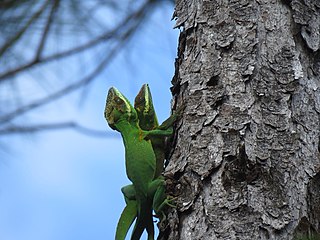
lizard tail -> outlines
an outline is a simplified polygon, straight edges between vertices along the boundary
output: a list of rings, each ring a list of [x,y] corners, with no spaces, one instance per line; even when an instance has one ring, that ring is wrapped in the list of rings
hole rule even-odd
[[[148,215],[146,221],[146,228],[148,235],[148,240],[154,240],[154,226],[153,219],[152,208],[150,208],[150,212],[149,210]]]
[[[148,234],[148,240],[154,240],[154,228],[152,210],[152,204],[146,201],[142,201],[140,205],[138,210],[138,214],[131,238],[131,240],[140,240],[140,238],[144,230],[146,229]]]

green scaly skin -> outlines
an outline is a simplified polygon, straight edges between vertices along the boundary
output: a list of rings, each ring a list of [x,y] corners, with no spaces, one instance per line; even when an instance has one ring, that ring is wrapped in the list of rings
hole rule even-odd
[[[162,177],[155,177],[156,171],[156,157],[152,147],[151,141],[147,139],[153,137],[168,136],[172,134],[172,129],[162,130],[158,129],[147,131],[142,130],[138,124],[139,122],[137,113],[128,100],[115,88],[110,88],[108,94],[105,112],[105,116],[108,123],[111,128],[121,133],[125,148],[125,153],[126,171],[128,178],[133,184],[122,188],[127,204],[120,218],[117,229],[116,240],[121,240],[125,238],[128,228],[134,220],[135,210],[136,208],[137,219],[132,233],[131,240],[139,240],[144,230],[148,232],[148,240],[154,240],[154,229],[152,212],[153,208],[157,212],[161,212],[161,208],[170,203],[165,194],[165,183]],[[130,216],[126,218],[126,213]]]
[[[181,113],[184,108],[184,106],[181,107],[167,119],[159,126],[158,120],[156,114],[153,104],[151,92],[148,84],[144,84],[141,88],[138,94],[135,99],[134,107],[137,112],[139,120],[139,125],[141,129],[150,131],[155,129],[162,130],[168,130],[173,131],[172,127],[173,123],[177,120]],[[155,136],[150,137],[150,138],[154,152],[156,156],[156,170],[155,177],[160,177],[164,169],[164,164],[166,152],[166,146],[164,138]],[[160,195],[158,199],[160,200],[159,205],[163,200],[161,211],[156,211],[156,215],[161,221],[165,221],[165,215],[162,209],[166,206],[176,207],[172,203],[174,200],[174,198],[167,197],[167,199],[161,199],[161,195],[165,195],[164,192],[158,195]]]
[[[144,84],[141,88],[138,94],[135,99],[134,107],[138,115],[139,125],[142,130],[153,130],[159,127],[159,125],[154,107],[153,105],[151,93],[148,84]],[[134,189],[131,184],[122,188],[122,192],[124,193],[126,202],[127,204],[121,215],[117,228],[116,235],[116,239],[124,239],[129,229],[137,215],[137,206],[135,198],[135,194]],[[163,138],[150,137],[150,139],[156,156],[156,169],[155,178],[159,177],[162,172],[164,167],[165,153],[165,144]],[[169,129],[177,118],[177,114],[173,114],[161,125],[162,129]],[[157,216],[163,220],[165,217],[163,212],[157,212]],[[167,205],[172,206],[169,201],[164,200]],[[162,201],[161,197],[162,193],[159,193],[160,197],[159,196],[160,202]]]
[[[140,90],[138,94],[135,99],[134,106],[137,112],[139,120],[139,125],[141,129],[149,131],[156,129],[159,125],[155,110],[153,105],[151,93],[148,84],[144,84]],[[163,171],[164,166],[165,154],[165,145],[164,140],[165,139],[161,138],[154,137],[150,139],[153,147],[154,152],[156,156],[156,170],[155,177],[160,176]]]
[[[163,130],[172,130],[172,125],[177,119],[179,115],[180,111],[179,110],[177,114],[173,114],[167,119],[159,126],[158,120],[156,114],[153,104],[151,92],[148,84],[144,84],[141,88],[138,94],[135,99],[134,107],[138,115],[140,128],[148,131],[156,129]],[[155,177],[160,176],[163,171],[164,167],[165,154],[166,150],[166,145],[163,138],[160,138],[155,136],[150,138],[156,157],[156,172]]]

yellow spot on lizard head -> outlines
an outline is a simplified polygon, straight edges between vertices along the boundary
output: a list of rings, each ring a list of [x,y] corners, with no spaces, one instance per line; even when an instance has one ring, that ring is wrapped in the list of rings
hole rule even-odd
[[[145,95],[144,93],[145,100],[145,104],[144,113],[147,114],[148,114],[149,110],[150,112],[150,107],[152,103],[152,100],[149,87],[148,84],[144,84],[144,89]]]

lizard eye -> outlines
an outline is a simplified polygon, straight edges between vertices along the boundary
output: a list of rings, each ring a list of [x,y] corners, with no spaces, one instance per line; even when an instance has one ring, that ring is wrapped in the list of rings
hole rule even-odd
[[[126,106],[125,102],[119,97],[115,97],[114,101],[115,103],[119,108],[117,108],[121,111],[125,111],[124,110]]]
[[[117,104],[121,104],[122,100],[118,97],[115,97],[115,101]]]

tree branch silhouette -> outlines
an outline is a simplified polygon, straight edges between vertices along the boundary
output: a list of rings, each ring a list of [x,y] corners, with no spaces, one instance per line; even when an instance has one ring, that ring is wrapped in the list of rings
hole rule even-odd
[[[39,132],[55,130],[70,129],[74,130],[83,134],[89,135],[95,137],[104,137],[108,138],[112,137],[117,138],[120,136],[115,133],[111,131],[105,131],[93,129],[77,124],[79,123],[73,122],[63,122],[59,123],[51,123],[31,125],[23,125],[25,126],[13,125],[9,126],[4,129],[0,129],[0,136],[3,135],[24,134],[30,134]]]
[[[13,123],[16,119],[31,111],[53,102],[58,99],[79,89],[87,86],[106,68],[119,52],[120,53],[145,22],[147,22],[148,17],[153,11],[158,6],[164,2],[159,0],[146,0],[139,6],[130,10],[127,15],[114,26],[102,32],[95,37],[89,38],[86,42],[77,44],[67,49],[48,54],[44,54],[55,25],[59,24],[57,21],[58,17],[61,12],[63,2],[59,0],[47,0],[43,4],[34,7],[35,11],[31,15],[18,13],[18,17],[20,16],[26,19],[26,23],[22,25],[14,35],[9,37],[0,48],[0,59],[6,56],[14,56],[11,53],[22,37],[29,33],[31,28],[35,28],[36,22],[41,34],[34,47],[31,57],[19,56],[20,61],[5,69],[3,64],[0,74],[0,86],[13,82],[14,77],[22,75],[36,67],[43,66],[52,62],[66,59],[69,57],[78,56],[97,47],[107,49],[106,53],[100,59],[96,60],[95,66],[83,77],[77,80],[73,80],[69,75],[64,82],[70,82],[57,90],[50,93],[43,97],[30,102],[23,100],[19,106],[9,111],[0,112],[0,135],[4,135],[12,133],[24,133],[39,132],[43,130],[51,130],[70,127],[77,130],[82,129],[77,124],[72,122],[52,124],[46,125],[42,124],[31,126],[18,126]],[[28,2],[11,0],[0,3],[0,12],[22,6],[18,4],[28,4]],[[119,2],[115,1],[109,1],[118,7]],[[23,13],[27,5],[21,7]],[[100,6],[101,2],[97,2],[95,6]],[[80,21],[85,21],[90,15]],[[10,54],[7,53],[10,48]],[[81,8],[82,5],[76,7]],[[19,92],[16,96],[19,97]]]
[[[0,82],[6,80],[14,75],[30,69],[40,64],[48,63],[52,61],[57,60],[71,56],[91,49],[99,44],[112,40],[116,40],[121,41],[123,37],[131,33],[136,21],[141,22],[144,18],[147,11],[150,11],[154,2],[153,0],[148,0],[145,4],[135,11],[127,16],[127,17],[111,30],[106,31],[99,36],[83,44],[59,53],[53,54],[49,56],[40,58],[41,53],[40,51],[28,62],[8,71],[0,73]],[[41,47],[40,50],[44,50]]]

